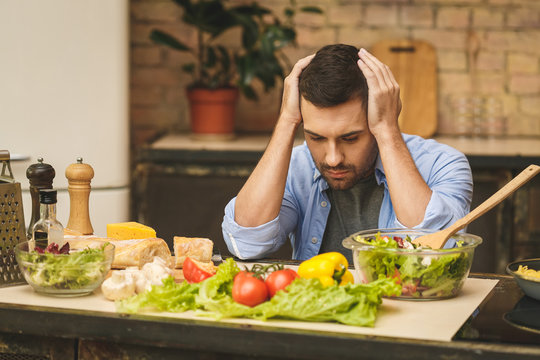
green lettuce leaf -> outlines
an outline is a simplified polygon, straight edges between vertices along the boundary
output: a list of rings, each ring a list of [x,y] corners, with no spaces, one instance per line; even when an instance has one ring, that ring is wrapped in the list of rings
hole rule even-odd
[[[173,276],[163,279],[163,286],[154,285],[149,291],[136,295],[124,300],[120,300],[115,303],[118,312],[127,313],[133,313],[145,311],[180,312],[197,309],[199,307],[195,301],[200,285],[198,284],[190,284],[185,281],[179,284],[175,282]]]
[[[255,307],[257,312],[253,317],[258,319],[265,320],[269,318],[282,318],[306,321],[336,321],[347,325],[366,326],[374,326],[378,307],[381,303],[383,295],[391,296],[400,295],[401,287],[393,281],[386,279],[379,280],[368,284],[349,284],[345,286],[331,286],[324,288],[317,279],[305,279],[299,278],[289,285],[286,292],[282,291],[277,293],[271,300]]]

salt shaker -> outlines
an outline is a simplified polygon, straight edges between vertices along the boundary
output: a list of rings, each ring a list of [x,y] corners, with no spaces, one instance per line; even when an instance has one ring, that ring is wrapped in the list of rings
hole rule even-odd
[[[32,230],[35,224],[40,219],[40,204],[39,191],[42,189],[52,189],[53,180],[56,174],[54,168],[49,164],[43,163],[43,158],[37,158],[38,163],[33,164],[28,167],[26,172],[26,176],[29,180],[30,186],[30,191],[32,202],[32,213],[30,222],[27,229],[27,237],[30,241],[32,237]]]
[[[89,197],[91,189],[90,183],[92,178],[94,177],[94,169],[88,164],[84,164],[81,157],[77,158],[77,162],[70,165],[66,168],[65,175],[68,180],[68,190],[70,198],[70,213],[68,223],[66,227],[67,229],[86,235],[90,235],[94,233],[91,223],[89,213]]]

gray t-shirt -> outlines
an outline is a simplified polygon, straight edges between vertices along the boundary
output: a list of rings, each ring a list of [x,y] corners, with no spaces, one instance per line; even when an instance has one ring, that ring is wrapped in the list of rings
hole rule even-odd
[[[378,228],[378,223],[379,215],[384,193],[384,185],[378,185],[374,173],[370,176],[361,180],[355,185],[349,189],[345,190],[334,190],[330,188],[326,191],[331,207],[322,243],[319,252],[320,253],[335,251],[343,253],[347,258],[352,266],[352,251],[347,249],[342,246],[342,240],[346,237],[358,231]]]

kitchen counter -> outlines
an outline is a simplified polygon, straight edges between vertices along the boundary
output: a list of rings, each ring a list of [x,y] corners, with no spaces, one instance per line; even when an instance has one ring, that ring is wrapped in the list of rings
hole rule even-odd
[[[232,140],[226,141],[205,141],[193,139],[187,134],[169,134],[159,139],[140,152],[139,159],[143,161],[147,160],[156,161],[170,161],[176,159],[180,161],[192,159],[209,160],[211,155],[233,162],[237,162],[243,159],[250,160],[257,160],[263,152],[269,140],[269,135],[242,135]],[[504,167],[512,169],[522,169],[532,163],[540,163],[540,137],[463,137],[437,136],[434,140],[451,146],[462,152],[467,156],[472,167]],[[303,140],[302,136],[295,140],[295,145],[301,144]]]
[[[78,310],[62,308],[62,299],[58,299],[58,308],[28,305],[0,303],[0,342],[1,346],[0,355],[14,353],[57,359],[121,358],[126,359],[156,358],[163,359],[271,359],[275,358],[288,359],[389,359],[517,359],[532,359],[540,357],[540,328],[533,332],[511,325],[503,319],[504,315],[527,307],[535,311],[536,317],[540,317],[540,302],[525,297],[512,278],[506,276],[484,275],[472,276],[500,280],[493,290],[450,341],[434,341],[299,329],[262,326],[250,323],[211,322],[204,320],[173,318],[149,315],[126,315],[101,311]],[[415,325],[411,322],[410,329],[414,332]]]

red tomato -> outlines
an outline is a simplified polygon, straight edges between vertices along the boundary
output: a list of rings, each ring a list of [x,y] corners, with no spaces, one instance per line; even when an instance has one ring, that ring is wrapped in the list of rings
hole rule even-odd
[[[184,279],[189,283],[197,283],[202,281],[214,275],[214,274],[203,267],[198,261],[194,260],[187,256],[183,264],[183,271]]]
[[[282,270],[278,270],[271,273],[267,276],[266,283],[270,297],[273,297],[277,291],[284,289],[294,280],[300,276],[292,269],[284,269]]]
[[[399,286],[401,283],[401,278],[399,270],[396,267],[394,273],[392,277],[393,278],[397,279],[396,282]]]
[[[232,295],[234,301],[247,306],[253,307],[267,300],[268,296],[268,291],[264,281],[255,277],[253,274],[245,271],[240,271],[235,277],[233,282]]]

